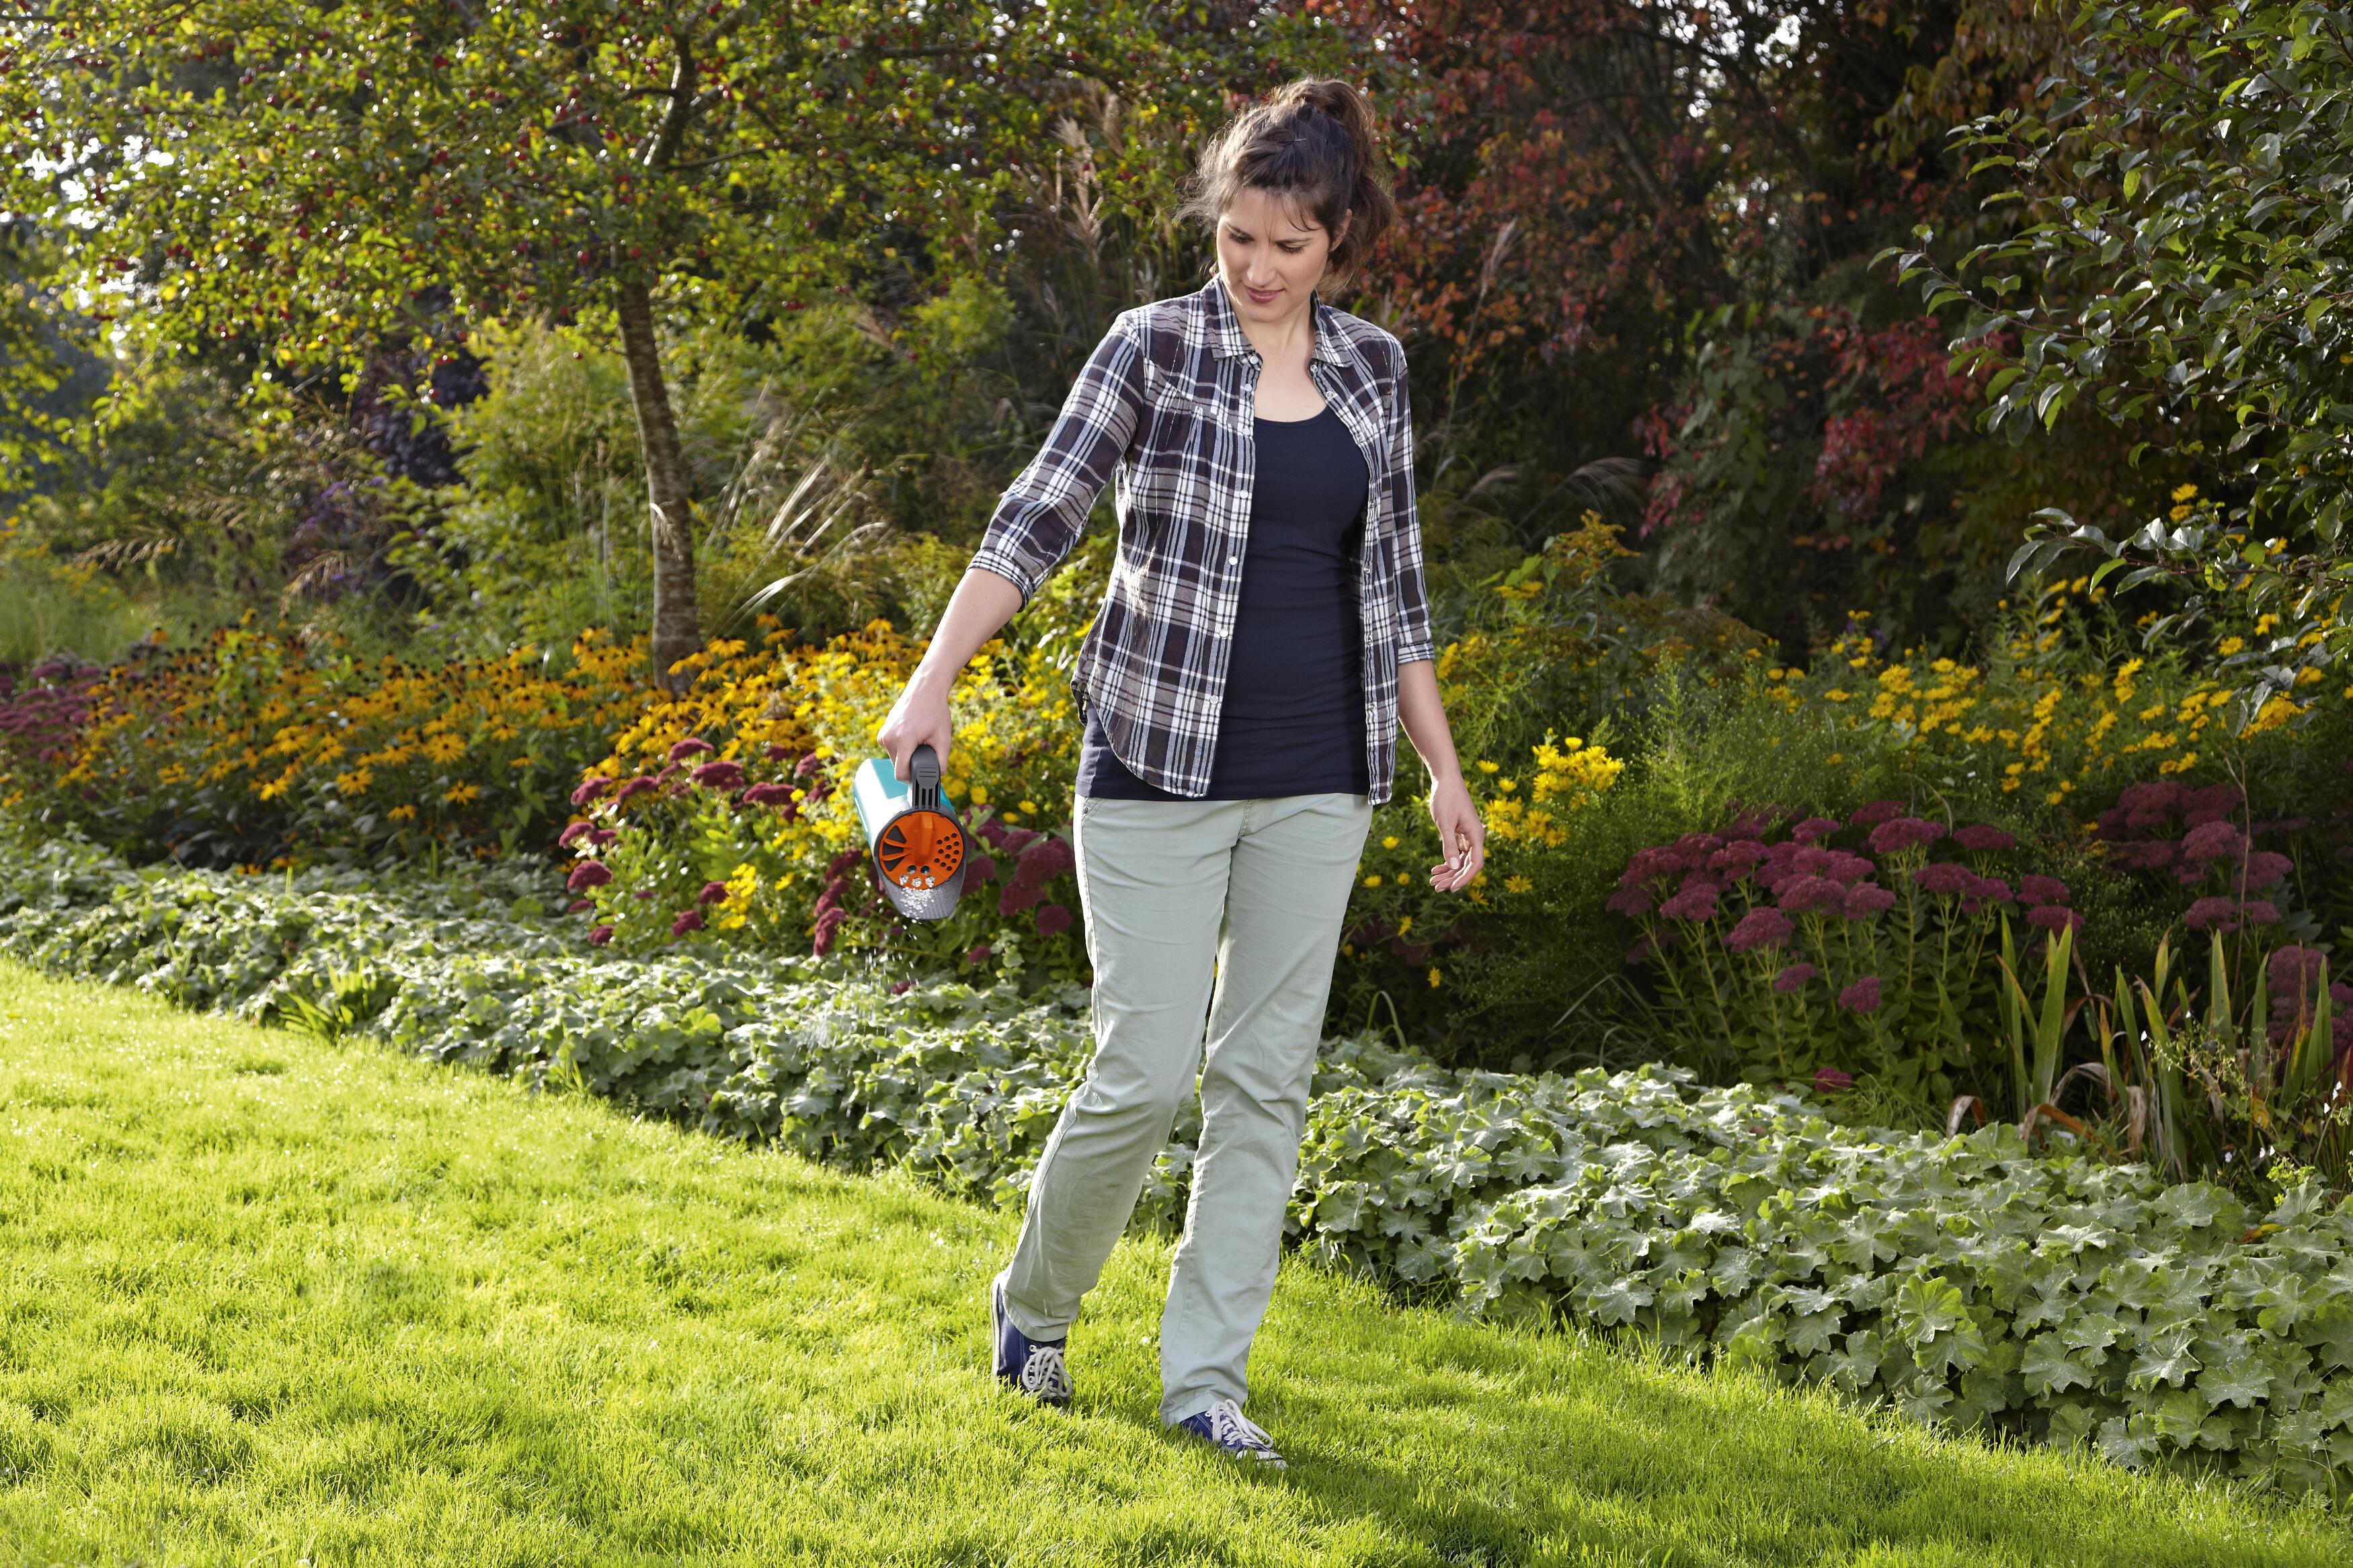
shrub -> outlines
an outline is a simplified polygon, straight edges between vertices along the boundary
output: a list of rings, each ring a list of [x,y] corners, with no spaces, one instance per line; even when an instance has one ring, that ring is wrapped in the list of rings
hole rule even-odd
[[[432,667],[353,658],[334,638],[310,640],[247,626],[220,629],[203,648],[119,665],[72,695],[80,725],[69,747],[48,747],[52,766],[17,768],[11,803],[48,823],[71,823],[135,858],[166,858],[200,865],[350,863],[543,848],[560,827],[582,763],[642,700],[643,649],[584,638],[565,675],[543,673],[533,649]]]

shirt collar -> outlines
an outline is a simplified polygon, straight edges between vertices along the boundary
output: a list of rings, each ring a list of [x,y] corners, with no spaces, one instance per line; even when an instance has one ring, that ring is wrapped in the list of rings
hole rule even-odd
[[[1220,360],[1256,352],[1249,342],[1220,279],[1214,273],[1197,297],[1202,301],[1211,349]],[[1321,300],[1320,293],[1311,296],[1312,358],[1333,365],[1345,363],[1334,318],[1338,313]]]

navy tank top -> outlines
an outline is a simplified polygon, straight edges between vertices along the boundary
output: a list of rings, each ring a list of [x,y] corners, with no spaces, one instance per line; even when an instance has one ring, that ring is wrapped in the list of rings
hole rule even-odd
[[[1327,407],[1313,419],[1255,422],[1256,467],[1239,603],[1208,798],[1227,800],[1328,793],[1369,793],[1357,574],[1369,480],[1363,456],[1338,415]],[[1138,778],[1114,755],[1097,715],[1090,713],[1082,744],[1077,793],[1118,799],[1183,800]]]

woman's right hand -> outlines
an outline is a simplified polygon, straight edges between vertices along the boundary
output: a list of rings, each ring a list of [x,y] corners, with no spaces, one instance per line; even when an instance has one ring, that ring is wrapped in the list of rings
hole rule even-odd
[[[881,747],[893,761],[895,776],[903,781],[912,778],[912,755],[921,745],[932,745],[944,769],[950,755],[953,735],[953,720],[945,684],[937,681],[920,667],[899,695],[877,734]]]

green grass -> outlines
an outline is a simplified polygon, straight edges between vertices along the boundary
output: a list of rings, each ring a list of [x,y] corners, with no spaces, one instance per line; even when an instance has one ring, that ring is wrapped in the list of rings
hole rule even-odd
[[[132,995],[0,973],[0,1565],[704,1563],[1871,1563],[2343,1564],[2353,1543],[2332,1521],[2276,1500],[2130,1475],[2083,1459],[1947,1439],[1748,1378],[1651,1363],[1568,1335],[1515,1335],[1392,1304],[1366,1285],[1289,1268],[1257,1352],[1252,1409],[1293,1457],[1287,1477],[1248,1475],[1158,1429],[1153,1341],[1166,1249],[1124,1244],[1072,1341],[1081,1402],[1069,1415],[1024,1407],[984,1375],[980,1299],[1013,1223],[892,1179],[858,1180],[475,1075],[180,1013]]]

